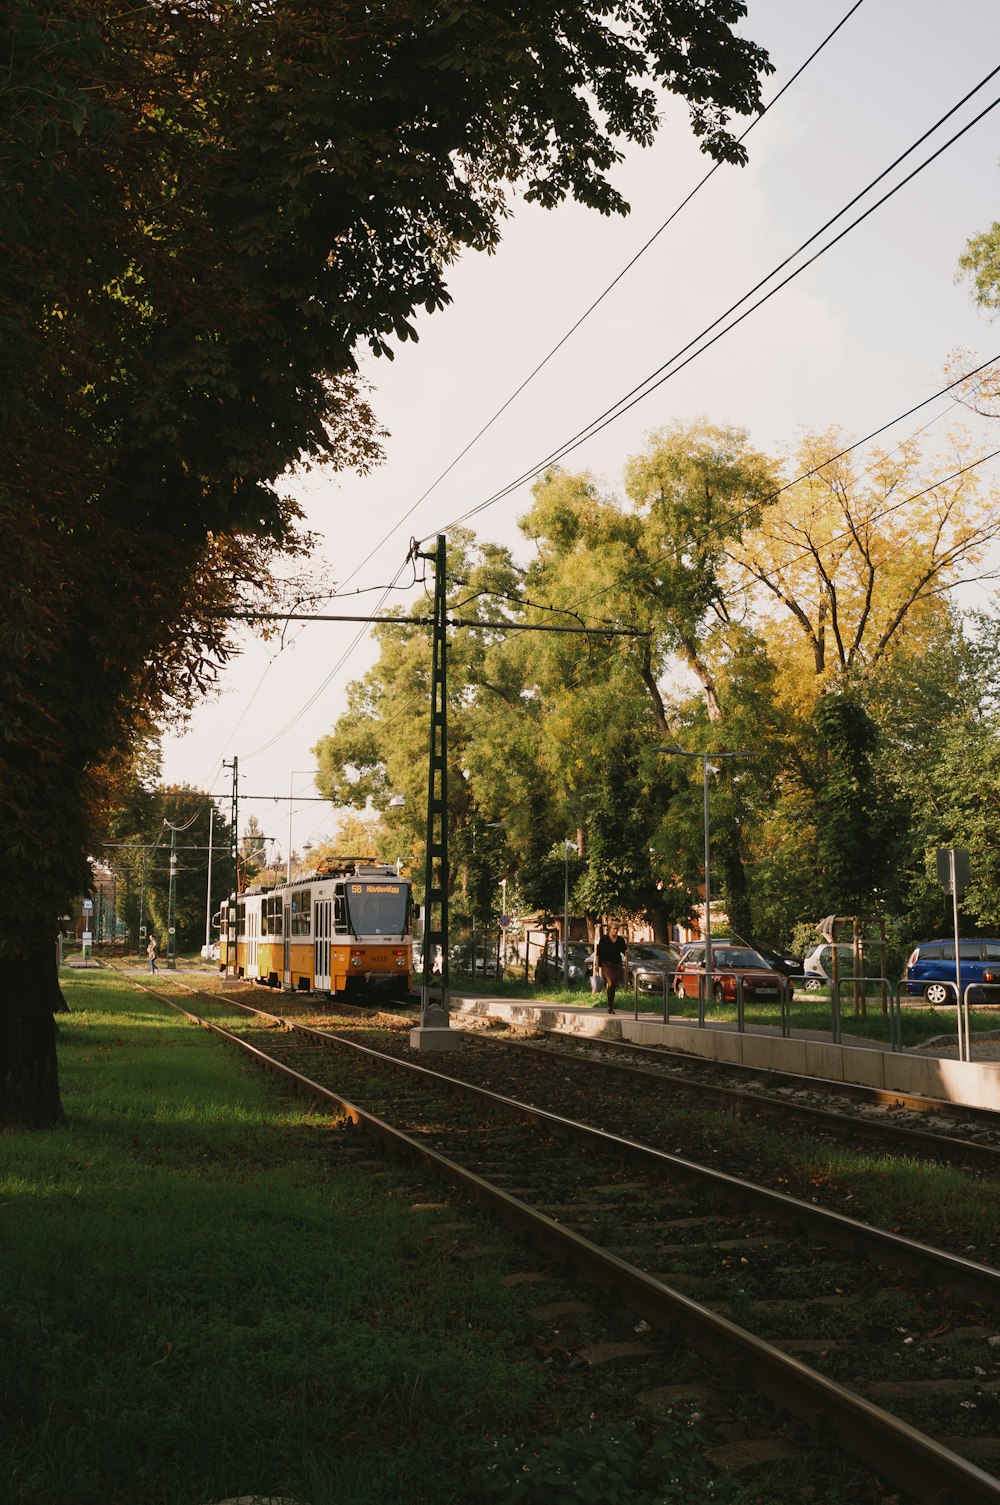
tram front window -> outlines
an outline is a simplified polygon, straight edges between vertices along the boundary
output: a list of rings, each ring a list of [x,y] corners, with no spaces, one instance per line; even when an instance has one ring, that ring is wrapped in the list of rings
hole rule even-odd
[[[387,936],[402,936],[406,930],[408,899],[408,886],[404,883],[385,881],[349,882],[346,886],[351,929],[354,935],[360,937]]]

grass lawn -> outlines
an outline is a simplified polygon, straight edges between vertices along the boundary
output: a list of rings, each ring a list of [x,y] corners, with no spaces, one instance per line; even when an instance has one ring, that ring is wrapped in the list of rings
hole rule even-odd
[[[68,1125],[55,1131],[0,1136],[0,1184],[6,1234],[0,1249],[1,1498],[19,1505],[189,1505],[265,1490],[318,1505],[467,1497],[439,1468],[456,1441],[522,1424],[536,1397],[534,1376],[507,1359],[516,1311],[489,1258],[458,1271],[392,1184],[336,1155],[337,1131],[181,1018],[102,971],[63,982],[73,1013],[60,1019],[60,1071]]]
[[[97,969],[63,977],[71,1014],[59,1018],[61,1084],[68,1122],[54,1131],[0,1134],[0,1496],[6,1505],[201,1505],[242,1495],[272,1494],[308,1505],[436,1505],[498,1499],[561,1505],[582,1499],[638,1505],[761,1498],[714,1476],[686,1419],[661,1417],[654,1428],[632,1419],[627,1392],[558,1387],[524,1356],[541,1287],[504,1287],[503,1275],[545,1263],[460,1201],[436,1211],[414,1201],[447,1204],[450,1193],[436,1183],[420,1198],[420,1173],[393,1169],[357,1131],[343,1130],[179,1016],[116,977]]]

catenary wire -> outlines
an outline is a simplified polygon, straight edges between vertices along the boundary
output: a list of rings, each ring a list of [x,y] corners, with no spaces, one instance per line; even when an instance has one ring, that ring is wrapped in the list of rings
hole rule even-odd
[[[365,635],[368,628],[362,626],[352,639],[350,643],[322,682],[292,718],[263,744],[245,756],[245,761],[250,761],[271,748],[290,731],[323,694]],[[392,581],[384,590],[376,605],[373,615],[380,611],[399,578],[410,562],[410,556],[407,555]]]
[[[717,161],[677,205],[666,218],[481,427],[374,546],[345,579],[344,585],[354,578],[473,448],[595,311],[723,165]],[[736,140],[741,143],[787,92],[860,7],[864,0],[856,1],[792,74]]]
[[[860,200],[1000,72],[999,64],[829,220],[723,313],[617,401],[543,459],[482,501],[424,538],[447,531],[469,520],[504,498],[606,428],[674,376],[731,331],[829,251],[936,160],[1000,104],[999,96],[941,145],[934,152],[807,259],[720,330],[717,326],[777,275]]]
[[[695,339],[685,346],[622,399],[598,419],[594,420],[571,441],[554,452],[532,471],[512,482],[488,499],[449,524],[450,528],[474,515],[508,494],[527,479],[536,474],[555,458],[561,458],[572,449],[576,447],[625,412],[638,401],[647,396],[672,375],[676,374],[687,362],[673,370],[668,371],[653,387],[648,384],[674,363],[683,352],[688,350],[745,301],[758,289],[763,286],[816,239],[827,228],[845,213],[935,131],[996,74],[1000,69],[999,67],[992,70],[974,89],[970,91],[937,122],[845,206],[819,230],[752,289]],[[733,328],[758,307],[772,296],[822,255],[903,187],[914,177],[959,139],[992,109],[1000,100],[996,100],[945,143],[911,173],[817,252],[812,257],[778,285],[724,329],[718,332],[713,339],[689,356],[689,360],[700,354],[724,334]],[[252,758],[265,751],[283,736],[311,706],[323,691],[364,634],[362,629],[356,636],[344,655],[324,682],[286,727],[247,757]],[[354,578],[355,570],[348,579]],[[435,531],[447,531],[448,528]]]
[[[814,466],[776,488],[775,497],[811,478],[830,465],[868,443],[873,439],[988,369],[995,366],[1000,359],[999,351],[996,355],[925,399],[870,432],[866,435],[823,459]],[[626,584],[652,572],[655,566],[640,566],[617,577],[614,583],[574,602],[569,608],[558,608],[577,611]],[[749,506],[731,519],[731,526],[738,525],[747,519],[755,509]],[[927,429],[944,417],[941,413],[906,438],[911,438]],[[945,412],[962,401],[957,397]]]
[[[341,583],[336,595],[356,576],[398,529],[431,494],[575,333],[715,174],[721,164],[716,163],[699,181],[533,369],[455,457]],[[792,74],[737,139],[741,143],[793,85],[858,10],[864,0],[856,1]],[[279,740],[311,706],[360,641],[364,634],[359,633],[324,684],[280,734],[246,757],[252,758],[267,750]],[[284,649],[285,644],[271,656],[225,745],[230,746],[236,733],[246,718],[272,667]]]

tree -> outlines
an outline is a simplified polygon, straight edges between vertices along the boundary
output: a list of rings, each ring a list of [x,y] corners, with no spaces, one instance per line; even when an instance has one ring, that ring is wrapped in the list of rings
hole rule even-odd
[[[86,849],[99,837],[115,764],[126,764],[152,722],[202,691],[229,650],[224,621],[276,552],[296,544],[296,511],[279,489],[288,467],[303,460],[364,467],[378,458],[378,427],[354,371],[360,344],[391,355],[393,341],[413,338],[412,312],[447,302],[445,271],[463,247],[490,248],[498,240],[508,183],[549,207],[570,195],[605,212],[625,207],[608,179],[621,140],[650,141],[662,87],[689,101],[694,130],[715,160],[743,160],[728,119],[757,109],[766,54],[733,31],[746,11],[740,0],[613,0],[607,3],[429,5],[223,0],[17,0],[0,17],[5,103],[0,202],[6,249],[0,303],[3,361],[0,524],[18,568],[0,582],[0,686],[5,712],[2,820],[23,879],[0,921],[0,949],[8,991],[0,1033],[0,1124],[49,1124],[60,1118],[53,1033],[39,976],[67,896],[84,888]],[[226,567],[257,541],[261,555],[253,578]]]
[[[973,457],[964,435],[955,433],[948,454],[927,463],[914,440],[905,440],[892,453],[874,452],[860,474],[841,434],[833,429],[804,439],[793,460],[803,479],[781,489],[775,502],[730,553],[735,566],[734,587],[744,582],[774,657],[785,661],[785,694],[807,711],[817,692],[816,679],[834,679],[870,668],[895,651],[918,651],[925,634],[934,635],[942,613],[942,593],[954,587],[969,567],[978,565],[1000,532],[1000,517],[994,493],[983,497],[977,475],[967,470]]]
[[[209,793],[186,786],[148,787],[135,780],[109,815],[109,844],[102,850],[118,881],[118,911],[125,920],[130,943],[140,944],[140,928],[144,925],[160,936],[166,936],[169,916],[170,826],[179,827],[176,837],[175,924],[178,949],[191,949],[204,939],[206,906],[212,918],[230,889],[232,876],[229,863],[230,831],[228,823],[217,807],[209,820],[212,801]],[[208,887],[210,835],[212,854],[211,891]]]
[[[245,886],[253,883],[268,863],[268,839],[263,832],[257,817],[251,814],[246,823],[244,834],[240,839],[238,860],[242,871],[242,879]]]

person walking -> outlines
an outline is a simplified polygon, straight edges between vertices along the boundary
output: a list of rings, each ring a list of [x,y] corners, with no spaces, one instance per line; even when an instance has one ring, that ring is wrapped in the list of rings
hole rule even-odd
[[[615,1014],[615,1000],[616,990],[623,980],[627,960],[628,944],[624,936],[619,935],[618,924],[613,922],[609,925],[607,934],[602,935],[598,944],[597,953],[598,968],[607,988],[607,1006],[609,1014]]]
[[[149,960],[149,967],[150,973],[157,973],[156,960],[159,953],[159,946],[155,935],[151,935],[147,948],[147,956]]]

